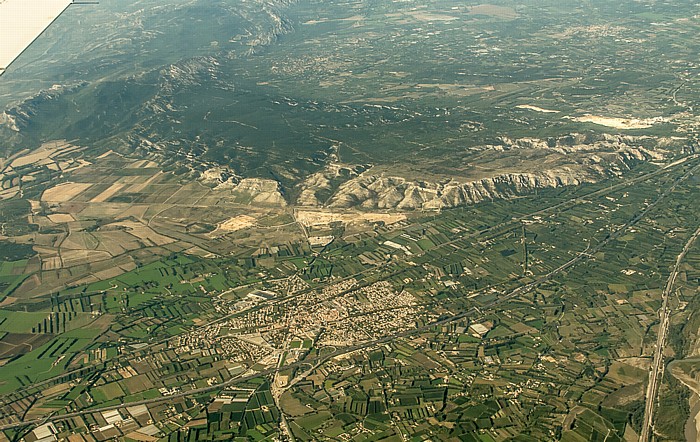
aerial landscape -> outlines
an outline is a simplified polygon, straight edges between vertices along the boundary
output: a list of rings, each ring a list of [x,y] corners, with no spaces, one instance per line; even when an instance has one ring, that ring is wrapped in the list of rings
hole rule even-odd
[[[600,441],[700,441],[700,114],[700,3],[651,0],[160,0],[74,2],[0,73],[0,441],[374,441],[391,442]]]

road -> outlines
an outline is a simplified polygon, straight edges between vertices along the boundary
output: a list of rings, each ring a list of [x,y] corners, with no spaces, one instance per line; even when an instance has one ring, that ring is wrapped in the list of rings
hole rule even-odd
[[[662,306],[659,313],[660,319],[655,351],[649,375],[649,379],[646,392],[646,401],[643,421],[639,441],[642,442],[648,442],[653,432],[653,423],[656,400],[660,382],[662,378],[665,367],[663,355],[670,322],[671,312],[669,308],[669,299],[675,285],[680,266],[686,255],[697,239],[700,235],[700,227],[699,227],[690,238],[677,258],[674,266],[668,279],[662,294]]]

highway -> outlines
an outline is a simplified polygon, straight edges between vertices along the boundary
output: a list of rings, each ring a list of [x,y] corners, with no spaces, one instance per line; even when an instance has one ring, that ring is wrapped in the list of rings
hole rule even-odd
[[[668,279],[662,294],[662,306],[659,313],[660,319],[655,351],[652,364],[650,370],[648,383],[645,397],[646,401],[643,421],[639,441],[642,442],[648,442],[653,432],[653,426],[655,405],[659,387],[665,367],[663,355],[670,322],[671,312],[669,305],[669,297],[675,285],[680,266],[686,255],[700,235],[700,227],[699,227],[690,238],[677,258],[674,266]]]

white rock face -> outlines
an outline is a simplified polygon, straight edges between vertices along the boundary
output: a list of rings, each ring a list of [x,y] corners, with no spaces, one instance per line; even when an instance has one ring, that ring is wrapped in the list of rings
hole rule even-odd
[[[556,139],[543,140],[531,138],[517,139],[500,138],[497,145],[480,146],[473,150],[482,151],[503,152],[503,161],[505,165],[510,157],[517,159],[521,155],[538,152],[537,158],[542,157],[543,161],[530,166],[530,170],[495,172],[490,176],[474,180],[462,179],[456,174],[438,182],[407,179],[403,177],[354,169],[350,166],[331,165],[328,169],[312,175],[302,184],[297,204],[307,206],[325,206],[333,208],[343,208],[358,207],[366,209],[431,210],[474,204],[486,200],[501,198],[510,198],[531,192],[539,188],[551,188],[580,185],[619,175],[630,167],[633,162],[662,160],[665,156],[666,150],[641,147],[641,137],[626,136],[570,134]],[[339,177],[339,170],[356,171],[346,175],[345,181],[331,189],[331,182]],[[333,190],[331,197],[323,202],[316,197],[318,189]],[[522,154],[518,152],[507,151],[522,150]]]
[[[402,178],[367,175],[345,182],[329,202],[327,206],[337,208],[349,208],[357,205],[369,209],[388,209],[411,210],[448,208],[477,203],[489,199],[506,198],[529,192],[537,188],[557,187],[575,185],[579,185],[585,182],[594,182],[598,176],[575,173],[567,168],[534,173],[509,173],[470,182],[460,182],[453,179],[446,183],[407,181]]]
[[[369,166],[348,166],[337,163],[331,163],[323,170],[313,174],[306,178],[300,186],[302,190],[296,200],[296,205],[311,207],[316,207],[325,205],[325,201],[321,201],[318,196],[320,191],[332,192],[334,184],[336,185],[340,182],[357,177]]]
[[[19,132],[20,130],[17,124],[16,118],[14,116],[10,115],[3,111],[0,115],[0,125],[6,126],[6,127],[15,132]]]
[[[286,206],[287,204],[283,196],[278,182],[273,180],[257,178],[245,178],[231,191],[238,201],[242,203],[261,205],[280,206]]]
[[[318,190],[331,188],[331,180],[323,173],[316,173],[305,179],[305,188],[301,192],[297,199],[297,204],[303,206],[319,206],[323,204],[316,195]]]

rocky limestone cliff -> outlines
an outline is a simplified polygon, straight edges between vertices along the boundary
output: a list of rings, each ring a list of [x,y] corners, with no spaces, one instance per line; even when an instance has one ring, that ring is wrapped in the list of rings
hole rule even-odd
[[[485,200],[511,197],[540,188],[568,186],[597,181],[595,175],[578,173],[568,168],[530,173],[508,173],[465,183],[454,179],[443,182],[410,181],[400,177],[366,175],[345,183],[328,203],[328,207],[343,208],[358,206],[368,209],[431,210],[477,203]]]
[[[335,208],[359,207],[366,209],[432,210],[478,203],[485,200],[513,197],[531,192],[537,189],[579,185],[621,175],[636,163],[644,161],[656,161],[664,159],[668,152],[655,146],[656,142],[646,137],[571,134],[560,138],[545,140],[529,138],[515,140],[500,138],[498,144],[479,146],[473,150],[490,151],[489,162],[498,157],[503,165],[501,170],[474,179],[459,176],[459,167],[455,166],[455,173],[442,179],[420,180],[396,176],[384,171],[357,169],[347,165],[332,164],[325,170],[312,175],[302,185],[297,204],[307,206],[325,206]],[[538,160],[528,165],[526,170],[514,170],[509,164],[515,164],[529,153],[537,153]],[[345,171],[346,180],[332,188],[331,183],[340,176],[340,171]],[[320,189],[331,193],[330,197],[323,199],[318,198]],[[642,146],[642,140],[648,147]]]
[[[296,200],[296,204],[302,206],[320,206],[325,205],[326,201],[338,188],[341,184],[357,177],[363,172],[371,166],[365,165],[349,166],[336,163],[331,163],[321,171],[313,174],[308,177],[301,186],[302,190]]]
[[[663,145],[668,144],[669,140],[651,137],[622,135],[600,134],[584,134],[575,133],[545,140],[534,138],[513,139],[506,137],[500,137],[496,143],[483,146],[478,146],[472,150],[510,151],[515,149],[538,150],[544,150],[551,153],[570,154],[600,151],[608,153],[630,154],[641,160],[661,160],[667,152],[660,149]],[[644,143],[654,145],[654,150],[644,147]]]
[[[88,83],[82,82],[66,85],[55,85],[47,89],[41,90],[34,95],[0,112],[0,137],[3,141],[3,145],[0,148],[0,155],[9,156],[22,146],[22,143],[31,142],[33,137],[39,132],[38,126],[32,126],[34,117],[46,106],[56,101],[64,95],[78,90],[84,87]]]
[[[236,202],[243,204],[260,205],[282,207],[287,204],[283,196],[279,183],[273,180],[256,178],[246,178],[241,181],[231,192]]]

